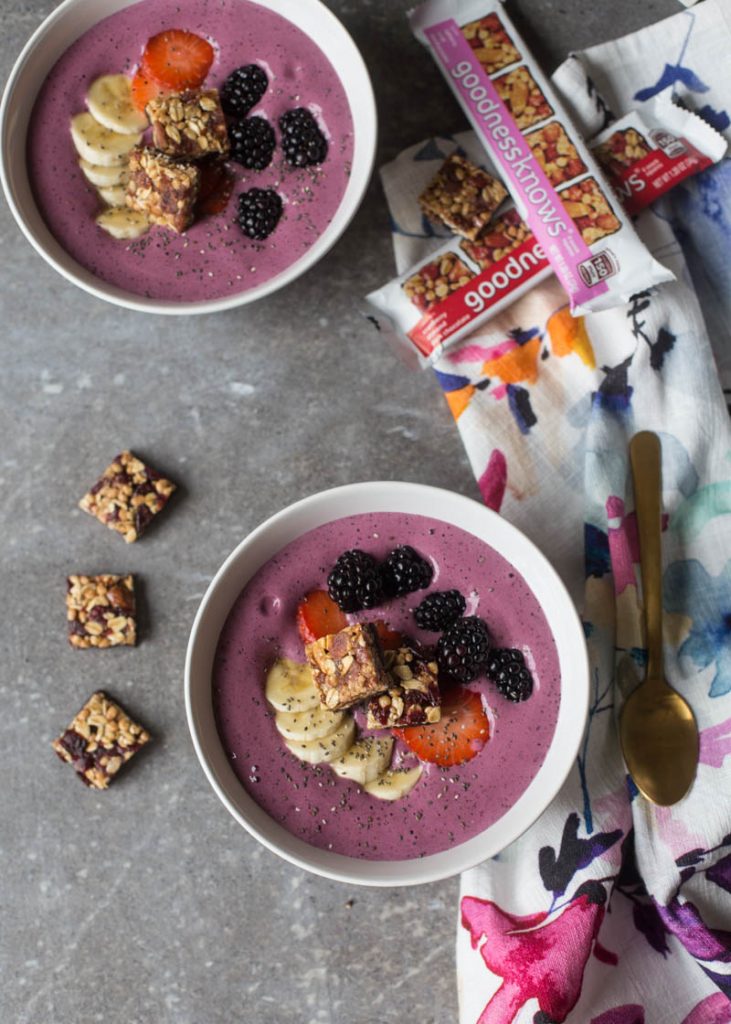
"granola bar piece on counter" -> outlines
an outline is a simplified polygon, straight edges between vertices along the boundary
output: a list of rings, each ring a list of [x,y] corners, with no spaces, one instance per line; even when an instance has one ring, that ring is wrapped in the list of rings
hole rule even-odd
[[[71,764],[86,785],[97,790],[107,789],[110,783],[124,763],[130,760],[139,749],[149,741],[150,735],[141,725],[133,721],[120,706],[102,691],[94,692],[64,732],[51,745],[61,760]]]
[[[424,213],[431,219],[442,223],[464,238],[474,239],[490,220],[498,207],[509,194],[502,183],[465,158],[455,153],[445,161],[430,184],[418,199]]]
[[[132,575],[122,576],[109,574],[93,575],[72,575],[67,578],[67,589],[66,600],[69,644],[77,649],[106,648],[117,646],[134,646],[136,642],[136,618],[134,580]]]
[[[120,533],[128,543],[136,541],[154,519],[164,508],[177,486],[139,459],[130,451],[124,451],[118,455],[79,503],[80,508],[94,516],[101,522]]]
[[[306,645],[305,652],[312,669],[312,677],[322,705],[331,711],[347,708],[375,694],[383,692],[390,686],[390,678],[386,671],[375,627],[370,624],[356,624]]]
[[[521,56],[496,13],[489,13],[485,17],[462,26],[462,33],[475,53],[475,56],[486,72],[489,75],[520,60]]]
[[[425,312],[468,283],[475,275],[454,252],[444,252],[439,258],[420,267],[417,273],[408,278],[402,285],[405,295],[420,311]]]
[[[621,225],[607,199],[595,179],[590,177],[561,191],[560,197],[567,212],[577,225],[585,242],[589,245],[619,230]]]
[[[567,134],[562,124],[557,121],[553,121],[543,127],[527,134],[525,138],[542,169],[553,186],[557,187],[586,172],[587,168]]]
[[[441,698],[437,679],[438,667],[436,662],[427,660],[408,647],[401,647],[394,651],[385,652],[384,659],[391,678],[391,684],[386,692],[370,698],[367,703],[367,727],[373,729],[437,723],[441,717]]]
[[[185,160],[195,160],[214,155],[227,155],[229,151],[229,139],[218,90],[214,89],[190,90],[177,94],[163,95],[149,102],[146,109],[152,126],[152,139],[155,147],[168,156]]]
[[[533,237],[527,225],[520,217],[516,209],[511,209],[491,222],[475,241],[463,241],[460,246],[468,256],[483,270],[487,270],[529,239]]]
[[[495,79],[493,83],[500,97],[513,117],[519,129],[525,130],[549,117],[554,113],[553,109],[527,67],[521,66]]]
[[[193,222],[200,185],[200,172],[196,164],[179,162],[150,147],[143,147],[131,151],[129,165],[130,175],[127,187],[126,203],[128,207],[145,214],[151,222],[182,234]]]

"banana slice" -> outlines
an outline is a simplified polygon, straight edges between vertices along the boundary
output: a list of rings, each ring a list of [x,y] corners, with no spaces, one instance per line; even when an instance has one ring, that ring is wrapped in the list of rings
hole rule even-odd
[[[103,166],[90,163],[83,159],[79,159],[79,165],[86,179],[94,186],[107,188],[126,184],[129,177],[129,172],[126,164],[111,166]]]
[[[383,738],[365,737],[355,742],[346,753],[330,763],[330,767],[338,776],[355,782],[362,786],[372,782],[384,773],[389,765],[394,742],[391,737]]]
[[[120,239],[134,239],[145,233],[149,228],[149,222],[144,214],[125,208],[110,208],[99,215],[96,219],[97,225],[115,238]]]
[[[304,742],[289,740],[285,740],[285,746],[300,760],[312,764],[328,763],[342,756],[352,746],[355,733],[355,723],[352,715],[347,715],[336,731],[329,736],[315,741]]]
[[[120,185],[119,186],[101,187],[97,190],[103,201],[110,207],[117,208],[121,208],[126,206],[126,188]]]
[[[125,164],[129,152],[141,141],[141,133],[131,134],[120,134],[103,127],[90,113],[86,112],[77,115],[71,119],[71,136],[79,156],[89,163],[104,166],[113,166]]]
[[[326,737],[334,733],[341,724],[344,717],[343,712],[332,712],[318,707],[311,710],[300,712],[277,712],[275,719],[275,726],[283,737],[291,740],[308,742]]]
[[[310,667],[287,659],[279,659],[274,663],[267,676],[265,687],[266,698],[278,711],[289,712],[302,712],[312,710],[320,706],[319,697],[313,683]]]
[[[418,781],[422,772],[421,765],[411,769],[400,769],[386,772],[375,780],[364,784],[364,791],[370,795],[382,800],[394,801],[408,794]]]
[[[97,122],[110,131],[127,135],[136,135],[144,130],[148,124],[146,116],[135,108],[132,102],[131,81],[125,74],[100,76],[90,86],[86,99],[88,109]]]

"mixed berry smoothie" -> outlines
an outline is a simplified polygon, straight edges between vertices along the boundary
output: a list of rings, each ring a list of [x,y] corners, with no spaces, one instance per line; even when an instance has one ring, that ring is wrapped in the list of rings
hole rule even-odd
[[[428,517],[381,512],[344,518],[310,531],[285,547],[252,577],[232,609],[220,636],[213,672],[214,708],[222,745],[239,780],[259,805],[293,834],[315,846],[355,857],[374,860],[403,860],[440,852],[470,839],[500,818],[518,799],[536,775],[548,751],[555,728],[560,702],[560,672],[556,645],[540,605],[524,579],[501,555],[470,533]],[[405,541],[433,563],[435,572],[429,591],[459,589],[467,600],[467,614],[477,614],[487,622],[495,646],[523,648],[534,678],[534,694],[522,704],[504,700],[485,679],[469,685],[484,695],[490,721],[490,739],[473,760],[448,769],[425,763],[421,778],[410,793],[391,804],[374,798],[354,783],[336,776],[327,764],[305,765],[289,752],[274,725],[274,713],[263,695],[267,669],[277,657],[306,661],[296,623],[297,603],[311,590],[322,587],[331,566],[345,549],[360,548],[380,558]],[[422,590],[350,618],[362,621],[386,619],[391,627],[424,644],[434,644],[436,635],[416,629],[412,612],[426,594]],[[404,767],[416,765],[415,756],[397,739],[393,763]]]
[[[28,137],[28,170],[36,201],[51,232],[77,262],[103,280],[135,294],[163,300],[191,302],[233,295],[262,284],[297,261],[323,233],[336,211],[346,190],[353,154],[353,123],[345,91],[334,69],[317,45],[297,27],[271,10],[245,0],[143,0],[100,21],[69,48],[53,68],[40,91],[30,121]],[[272,165],[262,171],[245,170],[236,163],[229,164],[238,182],[225,211],[199,220],[183,236],[157,228],[132,242],[111,238],[94,223],[100,207],[96,191],[83,177],[69,132],[70,119],[84,109],[87,88],[100,75],[133,72],[148,38],[171,27],[191,31],[211,40],[216,55],[205,85],[219,89],[232,69],[255,61],[266,70],[270,86],[251,114],[263,116],[276,126],[281,115],[296,106],[311,109],[329,140],[327,159],[318,167],[293,168],[284,161],[278,145]],[[276,189],[284,201],[284,213],[274,233],[262,243],[246,238],[235,222],[236,198],[244,188]]]

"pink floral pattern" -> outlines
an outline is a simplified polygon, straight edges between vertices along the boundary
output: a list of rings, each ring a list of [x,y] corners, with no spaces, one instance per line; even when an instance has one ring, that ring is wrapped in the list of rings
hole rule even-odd
[[[511,915],[492,902],[472,897],[463,897],[461,904],[463,926],[469,930],[473,948],[478,948],[488,970],[504,979],[501,985],[488,1003],[476,1024],[509,1024],[527,1001],[536,998],[541,1011],[556,1024],[562,1024],[579,998],[584,970],[604,914],[604,907],[583,894],[570,903],[558,916],[547,922],[546,912],[525,916]]]

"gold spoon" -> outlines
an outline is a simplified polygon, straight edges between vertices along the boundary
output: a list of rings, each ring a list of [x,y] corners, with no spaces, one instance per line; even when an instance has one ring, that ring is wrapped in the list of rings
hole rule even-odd
[[[629,448],[634,490],[640,547],[641,572],[648,660],[645,679],[624,703],[619,722],[622,751],[629,771],[640,792],[653,803],[666,806],[676,803],[687,793],[695,777],[699,753],[698,727],[693,712],[685,699],[666,682],[663,672],[661,575],[661,451],[659,437],[645,430],[633,436]]]

